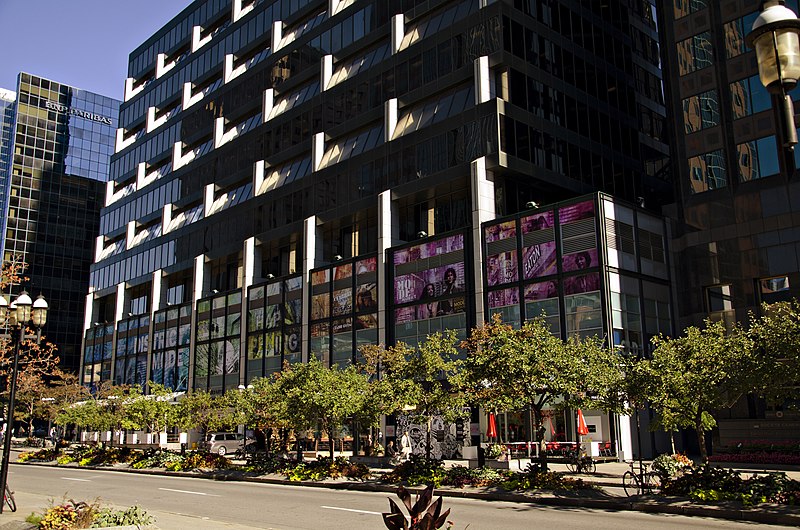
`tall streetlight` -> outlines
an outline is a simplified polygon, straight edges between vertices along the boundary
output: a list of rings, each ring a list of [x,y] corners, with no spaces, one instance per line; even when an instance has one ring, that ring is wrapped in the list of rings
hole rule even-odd
[[[795,13],[785,6],[785,0],[764,0],[761,4],[761,12],[754,22],[752,30],[746,37],[747,46],[755,49],[761,82],[772,95],[772,101],[778,128],[779,158],[782,170],[790,178],[795,171],[794,146],[799,142],[794,122],[794,112],[792,98],[787,94],[796,87],[800,76],[800,22]]]
[[[24,290],[13,303],[9,304],[4,297],[0,294],[0,322],[7,322],[8,328],[19,328],[19,335],[15,345],[9,394],[8,411],[6,415],[6,422],[5,435],[3,441],[2,466],[0,470],[0,492],[5,492],[6,487],[11,444],[11,431],[13,427],[13,423],[20,349],[25,337],[26,326],[30,322],[38,330],[46,323],[48,304],[41,294],[34,303],[30,297]],[[0,515],[3,511],[3,507],[0,503]]]

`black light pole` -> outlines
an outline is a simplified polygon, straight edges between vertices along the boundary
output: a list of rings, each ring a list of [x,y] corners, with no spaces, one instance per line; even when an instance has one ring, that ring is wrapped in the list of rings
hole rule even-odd
[[[7,321],[9,328],[19,327],[19,336],[15,345],[9,394],[8,410],[6,416],[6,425],[3,443],[2,463],[0,469],[0,493],[4,495],[6,490],[11,443],[11,432],[13,428],[16,389],[20,349],[25,337],[26,324],[30,321],[38,330],[45,324],[48,306],[46,300],[40,295],[34,303],[24,290],[13,303],[9,304],[0,294],[0,321]],[[0,514],[3,514],[3,503],[0,503]]]
[[[761,4],[761,12],[754,22],[752,30],[746,37],[747,46],[755,49],[761,82],[771,94],[777,129],[778,151],[781,170],[788,178],[795,173],[794,146],[799,142],[795,126],[793,102],[788,93],[796,87],[800,76],[800,22],[795,13],[785,6],[785,0],[763,0]]]

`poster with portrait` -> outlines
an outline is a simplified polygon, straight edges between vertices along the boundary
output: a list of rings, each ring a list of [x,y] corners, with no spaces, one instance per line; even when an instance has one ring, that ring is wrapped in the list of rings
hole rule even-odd
[[[395,287],[394,291],[395,303],[399,304],[416,301],[422,301],[465,291],[465,269],[463,261],[422,271],[398,276],[395,280]]]
[[[320,285],[330,282],[330,277],[331,269],[324,269],[320,270],[311,272],[311,282],[313,286]]]
[[[518,273],[517,250],[505,252],[488,256],[486,261],[487,273],[487,280],[489,287],[514,282],[518,280]]]
[[[411,322],[416,320],[416,314],[414,306],[408,307],[399,308],[395,310],[395,322],[398,324]]]
[[[553,211],[547,211],[539,213],[524,217],[520,220],[522,233],[526,234],[554,227],[554,215]]]
[[[524,291],[524,297],[526,302],[541,300],[557,297],[558,295],[558,287],[557,283],[554,279],[553,281],[540,282],[526,285]]]
[[[524,279],[533,279],[554,274],[557,272],[556,255],[556,245],[555,241],[549,241],[530,246],[523,248],[523,275]]]
[[[356,297],[356,311],[359,312],[377,310],[377,283],[371,282],[358,286]]]
[[[488,303],[490,308],[498,308],[513,305],[517,305],[519,302],[519,292],[518,288],[514,287],[513,288],[509,288],[492,291],[489,291],[488,296]]]
[[[579,294],[599,290],[600,286],[600,282],[599,273],[595,272],[592,273],[569,277],[564,280],[564,290],[566,295]]]
[[[360,315],[356,317],[356,324],[355,322],[356,329],[372,329],[377,328],[377,314],[366,314],[364,315]]]
[[[564,272],[579,271],[598,266],[598,250],[594,248],[586,250],[565,255],[564,254],[562,261],[562,265]]]

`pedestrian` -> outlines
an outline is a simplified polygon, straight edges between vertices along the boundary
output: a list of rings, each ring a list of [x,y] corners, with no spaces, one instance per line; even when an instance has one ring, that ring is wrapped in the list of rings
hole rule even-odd
[[[411,443],[410,438],[407,431],[403,433],[400,441],[401,451],[400,451],[403,461],[407,461],[410,457],[411,451]]]
[[[387,444],[386,449],[386,454],[390,460],[390,464],[395,465],[400,464],[400,456],[395,445],[394,440],[390,440]]]
[[[58,436],[58,432],[56,426],[52,426],[49,432],[49,437],[53,447],[57,447]]]

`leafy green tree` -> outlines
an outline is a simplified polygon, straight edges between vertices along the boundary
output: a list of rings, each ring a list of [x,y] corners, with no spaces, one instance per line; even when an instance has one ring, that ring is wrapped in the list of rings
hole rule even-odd
[[[320,430],[327,433],[331,444],[330,450],[332,459],[335,451],[334,441],[345,420],[357,414],[362,408],[368,388],[368,379],[352,366],[343,369],[337,366],[326,369],[318,359],[312,359],[307,363],[300,363],[285,367],[276,381],[276,395],[281,397],[277,414],[286,420],[287,424],[297,432],[313,428],[319,425]],[[298,457],[302,454],[298,440]]]
[[[381,393],[381,402],[375,405],[384,413],[408,413],[416,423],[426,424],[426,457],[430,459],[431,449],[431,423],[434,416],[440,416],[447,421],[454,421],[462,417],[465,403],[463,397],[452,384],[459,365],[458,358],[460,352],[457,347],[458,341],[455,331],[450,330],[443,334],[438,332],[430,336],[415,349],[401,342],[390,348],[375,346],[363,348],[362,352],[369,371],[375,373],[381,371],[382,378],[380,383],[374,383],[373,388]]]
[[[598,339],[592,338],[581,340],[574,337],[565,342],[552,334],[546,321],[541,317],[525,322],[518,330],[502,322],[499,315],[495,315],[490,323],[475,329],[464,344],[469,353],[460,376],[460,383],[472,401],[494,411],[530,410],[533,415],[535,441],[541,442],[545,436],[544,409],[558,406],[575,408],[588,407],[605,410],[619,410],[621,405],[618,392],[622,375],[619,365],[619,356],[603,346]],[[546,454],[542,451],[539,458],[544,469],[547,465]]]
[[[751,340],[737,323],[729,331],[723,322],[706,321],[706,326],[702,329],[693,326],[686,329],[683,337],[673,338],[657,337],[653,339],[654,348],[652,359],[648,361],[652,384],[649,390],[651,406],[658,415],[661,426],[666,430],[675,430],[679,428],[693,428],[696,432],[702,460],[707,461],[705,433],[717,424],[712,412],[731,407],[739,397],[752,390],[756,373],[753,369],[755,360],[755,351]]]
[[[215,396],[205,390],[196,390],[182,397],[175,407],[174,416],[176,425],[185,432],[194,429],[199,430],[205,438],[208,433],[222,428],[231,423],[231,413],[230,409],[221,397]]]
[[[158,433],[165,432],[167,427],[174,423],[175,408],[170,402],[173,392],[162,385],[150,382],[150,394],[146,395],[137,394],[128,396],[123,402],[124,418],[123,425],[127,428],[138,430],[146,430],[151,433]]]
[[[789,302],[783,302],[762,305],[760,316],[751,315],[751,324],[747,334],[753,342],[755,353],[753,360],[753,392],[773,403],[782,403],[786,400],[797,400],[800,396],[800,388],[797,383],[800,379],[800,308],[800,302],[793,300]]]

